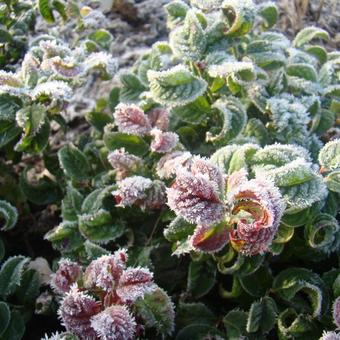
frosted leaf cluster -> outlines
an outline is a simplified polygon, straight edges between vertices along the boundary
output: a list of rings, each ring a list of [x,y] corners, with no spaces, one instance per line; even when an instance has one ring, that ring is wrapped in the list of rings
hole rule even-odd
[[[194,157],[189,170],[178,171],[174,182],[171,187],[167,189],[169,207],[177,214],[189,222],[197,225],[193,235],[189,237],[188,242],[193,250],[207,252],[215,252],[220,250],[230,241],[233,247],[242,254],[249,256],[261,254],[268,250],[277,232],[279,224],[285,208],[281,193],[272,181],[262,178],[247,180],[248,173],[243,169],[233,173],[228,179],[227,188],[225,192],[225,180],[219,168],[203,158]]]
[[[131,176],[133,177],[128,177],[122,180],[117,183],[118,189],[111,193],[114,196],[118,206],[124,207],[129,206],[136,205],[142,208],[148,208],[152,209],[161,207],[165,202],[165,187],[163,183],[157,180],[153,181],[147,178],[140,176]]]
[[[162,153],[167,153],[173,150],[177,144],[179,140],[178,135],[172,132],[163,132],[160,130],[155,128],[151,131],[151,135],[153,138],[152,142],[150,147],[153,152]]]
[[[153,282],[153,274],[146,268],[138,267],[134,268],[125,266],[128,258],[125,250],[118,250],[112,255],[103,255],[92,261],[87,267],[77,283],[74,283],[68,290],[61,303],[58,313],[66,330],[77,336],[82,340],[89,339],[102,339],[104,340],[115,339],[125,340],[130,339],[134,339],[137,329],[137,321],[133,305],[142,299],[147,295],[151,297],[154,291],[158,289],[157,285]],[[172,309],[169,312],[170,319],[173,320],[173,305],[169,303]],[[70,265],[70,261],[62,260],[60,266],[66,263]],[[60,271],[54,275],[61,275]]]

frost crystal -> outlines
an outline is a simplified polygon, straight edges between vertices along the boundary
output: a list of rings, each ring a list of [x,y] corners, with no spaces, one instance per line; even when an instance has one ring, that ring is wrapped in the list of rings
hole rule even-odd
[[[112,193],[115,198],[118,205],[123,207],[128,206],[135,204],[141,204],[147,197],[147,192],[152,186],[153,182],[149,179],[144,177],[138,176],[133,176],[124,179],[118,183],[118,189]]]
[[[318,340],[340,340],[340,334],[339,334],[335,332],[328,332],[324,331],[321,338]]]
[[[18,79],[16,74],[11,72],[7,72],[2,70],[0,70],[0,86],[6,85],[12,87],[20,87],[21,85],[20,81]]]
[[[67,62],[63,60],[58,56],[53,58],[44,60],[41,65],[41,69],[45,71],[52,72],[63,77],[68,78],[72,78],[80,74],[82,70],[81,67],[72,62]]]
[[[167,109],[163,108],[155,108],[148,112],[148,117],[152,127],[155,127],[163,131],[167,131],[169,126],[169,113]]]
[[[96,332],[100,339],[105,340],[133,340],[136,330],[136,323],[134,318],[129,312],[125,306],[115,305],[105,309],[104,311],[94,316],[91,320],[91,324],[93,328]]]
[[[81,267],[77,263],[73,262],[68,259],[61,259],[59,262],[59,267],[55,274],[52,275],[51,282],[51,287],[59,294],[63,294],[69,291],[70,287],[80,278],[81,274]]]
[[[223,217],[225,212],[223,203],[220,199],[219,195],[216,189],[216,184],[200,174],[194,175],[186,171],[180,171],[177,175],[175,182],[167,191],[168,197],[168,204],[171,209],[191,223],[206,225],[208,226],[220,221]]]
[[[49,82],[42,83],[35,87],[31,94],[32,99],[36,99],[42,95],[45,95],[50,97],[54,99],[63,100],[67,100],[71,99],[72,95],[72,90],[65,82],[59,81],[47,81]]]
[[[118,66],[117,61],[112,56],[107,53],[103,52],[97,52],[91,54],[86,58],[85,62],[86,70],[99,69],[97,68],[102,69],[106,71],[111,77],[116,73]]]
[[[200,174],[204,176],[210,181],[214,183],[216,183],[216,188],[221,192],[223,192],[224,188],[224,178],[219,168],[212,163],[208,160],[203,158],[198,157],[194,157],[191,166],[191,173],[195,175],[196,175]]]
[[[282,200],[280,192],[271,182],[264,179],[255,179],[241,183],[239,179],[245,176],[236,172],[231,177],[237,176],[235,181],[232,177],[229,182],[237,183],[238,187],[233,188],[228,195],[229,203],[232,208],[231,212],[232,216],[232,223],[234,223],[236,228],[230,231],[230,238],[234,247],[243,254],[248,256],[252,256],[257,254],[261,254],[267,251],[276,233],[285,207]]]
[[[177,144],[179,140],[178,135],[172,132],[163,132],[160,130],[156,128],[154,128],[151,132],[153,139],[151,143],[151,150],[158,153],[166,153],[171,151]]]
[[[117,179],[120,180],[127,176],[127,175],[131,169],[132,170],[142,163],[142,159],[134,155],[127,153],[124,148],[120,148],[122,149],[117,149],[109,154],[108,156],[108,160],[113,168],[117,170]]]
[[[99,287],[106,291],[110,291],[114,290],[118,283],[119,279],[123,272],[125,265],[127,259],[125,251],[120,250],[116,252],[112,255],[104,255],[93,261],[90,264],[86,269],[83,280],[84,282],[84,286],[88,289]]]
[[[340,297],[337,297],[333,304],[333,320],[338,329],[339,327],[340,329]]]
[[[157,165],[156,170],[158,176],[163,179],[167,179],[170,178],[175,175],[178,170],[182,168],[187,169],[189,168],[191,162],[192,156],[189,152],[176,151],[162,157],[159,161]]]
[[[74,284],[63,300],[58,313],[63,322],[66,329],[71,332],[78,336],[81,340],[95,339],[96,335],[94,330],[91,326],[91,317],[92,317],[100,312],[100,304],[93,299],[93,298],[79,290],[76,284]]]
[[[120,103],[116,108],[114,115],[115,122],[118,127],[118,130],[125,133],[143,136],[150,132],[151,126],[148,118],[141,109],[137,106],[133,104],[129,105],[124,104]]]
[[[132,303],[139,298],[143,298],[144,294],[151,292],[157,287],[156,286],[153,281],[153,274],[146,268],[129,268],[125,270],[120,278],[118,288],[117,286],[116,293],[124,303]]]

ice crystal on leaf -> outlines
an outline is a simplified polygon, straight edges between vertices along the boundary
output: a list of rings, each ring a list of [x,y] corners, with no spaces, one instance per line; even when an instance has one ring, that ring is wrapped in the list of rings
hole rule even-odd
[[[178,135],[172,132],[163,132],[160,130],[156,128],[154,128],[151,132],[153,139],[151,143],[151,150],[158,153],[166,153],[172,151],[173,149],[177,144],[179,140]]]
[[[177,214],[183,217],[190,222],[209,226],[220,221],[224,215],[224,205],[220,198],[220,195],[216,188],[216,182],[211,181],[201,174],[194,175],[187,171],[183,170],[183,171],[178,172],[176,179],[172,186],[167,190],[169,207]]]
[[[127,259],[125,251],[120,250],[111,255],[104,255],[93,261],[90,264],[86,269],[84,275],[84,286],[89,289],[95,287],[99,287],[104,290],[111,291],[117,287],[120,278],[125,268],[125,264]]]
[[[135,334],[136,330],[136,322],[134,318],[125,306],[116,305],[107,308],[102,312],[98,314],[91,319],[91,324],[93,328],[96,332],[99,338],[103,340],[130,340],[134,339]]]
[[[94,330],[91,325],[91,318],[95,315],[100,312],[100,304],[93,298],[83,292],[81,292],[75,283],[70,290],[64,298],[61,304],[60,308],[58,312],[61,319],[67,331],[69,331],[73,333],[83,340],[96,338],[96,334]]]
[[[340,297],[337,297],[334,302],[333,305],[333,321],[339,330],[340,328]]]
[[[117,179],[120,180],[126,177],[129,172],[130,171],[135,169],[143,163],[142,159],[134,155],[127,153],[124,148],[120,148],[122,149],[117,149],[112,152],[110,152],[108,156],[108,160],[113,168],[117,171]]]
[[[47,81],[49,82],[42,83],[35,87],[32,92],[31,95],[33,99],[35,99],[43,95],[45,95],[54,98],[52,99],[67,100],[71,99],[73,93],[71,87],[66,84],[65,82],[59,81]]]
[[[233,246],[244,255],[251,256],[266,252],[276,233],[285,208],[280,192],[270,181],[263,179],[255,179],[244,182],[244,173],[242,170],[240,173],[236,172],[230,177],[237,177],[236,179],[230,178],[229,181],[238,187],[233,187],[228,195],[231,208],[231,222],[235,225],[235,229],[231,230],[230,235],[230,239]]]
[[[86,70],[89,71],[95,69],[103,70],[111,77],[116,73],[118,66],[116,59],[112,58],[113,57],[109,54],[105,52],[97,52],[95,53],[91,53],[86,59],[84,63],[85,63]]]
[[[142,110],[137,106],[133,104],[129,105],[124,104],[120,103],[116,108],[114,113],[114,117],[116,125],[118,126],[118,130],[125,133],[143,136],[150,132],[151,128],[151,125],[148,118],[145,114],[143,110]]]
[[[116,290],[117,295],[119,296],[123,303],[132,303],[139,298],[143,298],[144,294],[151,292],[156,288],[156,286],[153,281],[153,275],[148,269],[144,268],[127,268],[122,274],[120,278],[118,286]]]
[[[81,276],[82,271],[80,266],[76,263],[71,261],[68,259],[61,259],[59,262],[59,267],[55,274],[52,275],[51,281],[51,285],[58,294],[63,294],[68,292],[70,288]]]
[[[166,179],[170,178],[176,174],[179,169],[187,169],[190,167],[192,156],[190,152],[184,151],[176,151],[171,153],[164,155],[159,161],[156,168],[157,175],[162,179]]]
[[[318,340],[340,340],[340,334],[335,332],[330,332],[324,331],[321,338]]]
[[[141,176],[133,176],[124,179],[118,182],[118,189],[112,193],[115,198],[118,205],[123,207],[141,203],[145,200],[147,196],[147,192],[152,186],[152,180]]]

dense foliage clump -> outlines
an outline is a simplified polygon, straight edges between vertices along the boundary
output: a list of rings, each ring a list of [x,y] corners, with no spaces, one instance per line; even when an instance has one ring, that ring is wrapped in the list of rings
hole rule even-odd
[[[25,324],[34,314],[59,316],[64,330],[56,323],[45,339],[308,339],[338,339],[340,323],[340,226],[338,221],[340,204],[340,52],[327,50],[322,43],[330,38],[327,32],[315,27],[306,27],[291,41],[283,34],[272,30],[279,13],[272,2],[257,4],[250,0],[173,1],[166,5],[169,40],[157,42],[127,71],[119,72],[120,84],[86,110],[86,131],[57,146],[53,143],[55,135],[70,130],[72,123],[66,109],[76,101],[77,91],[116,76],[118,64],[111,54],[112,35],[105,27],[106,18],[100,11],[72,1],[66,2],[39,0],[37,6],[29,6],[33,18],[40,15],[56,27],[66,26],[76,30],[71,34],[56,30],[50,34],[34,35],[24,45],[27,53],[21,56],[13,53],[12,22],[1,22],[6,30],[0,75],[0,152],[4,159],[0,164],[0,174],[5,178],[0,203],[0,215],[4,221],[0,243],[0,259],[4,259],[0,275],[0,339],[20,339],[25,333]],[[14,256],[19,246],[13,246],[13,233],[28,235],[27,228],[51,245],[55,255],[38,253],[52,261],[53,273],[47,261],[40,257],[33,261],[26,255]],[[40,229],[26,222],[53,209],[58,217],[53,227]],[[22,10],[16,1],[8,1],[0,13],[1,21],[9,10],[16,14]]]

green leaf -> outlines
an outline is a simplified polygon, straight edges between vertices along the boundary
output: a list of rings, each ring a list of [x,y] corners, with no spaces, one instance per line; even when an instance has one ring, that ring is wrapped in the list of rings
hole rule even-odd
[[[226,33],[230,36],[238,36],[243,35],[247,33],[252,29],[255,17],[255,12],[256,12],[255,8],[251,6],[249,2],[243,1],[237,3],[232,0],[225,0],[222,5],[223,12],[228,22],[229,28]]]
[[[208,262],[191,262],[189,266],[187,285],[187,289],[195,298],[199,298],[205,295],[212,289],[216,282],[216,269],[215,264]]]
[[[103,139],[106,146],[111,152],[116,149],[125,148],[126,152],[139,156],[143,156],[149,151],[149,147],[147,143],[140,137],[136,135],[132,135],[118,132],[112,132],[106,129]]]
[[[266,333],[272,330],[276,322],[276,317],[278,312],[277,307],[275,302],[272,298],[268,297],[264,297],[259,301],[253,302],[249,311],[246,329],[250,333],[261,331],[261,334]]]
[[[230,174],[243,168],[247,169],[250,162],[252,158],[259,148],[259,146],[255,144],[251,144],[249,143],[242,145],[237,147],[230,160],[228,172],[228,174]]]
[[[97,44],[104,49],[108,50],[113,40],[111,33],[104,29],[100,29],[98,30],[93,32],[88,35],[88,38],[93,41]]]
[[[107,255],[111,254],[105,249],[95,244],[88,240],[86,240],[84,244],[85,250],[87,257],[88,260],[92,261],[103,255]]]
[[[60,1],[56,0],[53,0],[52,3],[53,7],[60,15],[65,22],[67,19],[67,15],[66,11],[65,4]]]
[[[255,118],[250,118],[252,119],[249,119],[247,124],[244,130],[244,135],[250,137],[255,137],[261,145],[265,145],[268,141],[269,136],[267,130],[264,125],[259,119]]]
[[[10,314],[10,310],[8,306],[5,302],[1,301],[0,302],[0,336],[4,333],[8,326],[10,322],[10,318],[11,316]]]
[[[188,222],[180,216],[177,216],[169,225],[164,231],[164,237],[170,242],[174,242],[185,239],[194,232],[196,226]]]
[[[10,258],[3,263],[0,272],[0,295],[4,298],[14,293],[16,289],[20,284],[25,266],[29,260],[27,257],[21,256],[15,256]]]
[[[76,221],[78,217],[78,215],[81,211],[81,206],[84,199],[83,195],[80,192],[70,185],[67,188],[67,190],[66,195],[62,201],[62,216],[64,220],[72,221]]]
[[[22,130],[19,126],[18,128],[14,122],[3,121],[0,121],[0,148],[7,145],[9,143],[17,137],[22,131]]]
[[[297,314],[295,310],[291,308],[288,308],[281,313],[278,317],[278,326],[280,333],[286,337],[295,337],[300,338],[303,334],[307,340],[308,336],[312,336],[316,335],[311,331],[315,331],[315,328],[308,316],[301,314]]]
[[[68,253],[77,251],[84,246],[84,239],[79,232],[78,227],[78,222],[71,222],[65,221],[60,224],[56,227],[49,231],[44,237],[48,241],[52,242],[53,247],[63,253]]]
[[[6,330],[2,335],[1,338],[5,340],[9,339],[12,340],[20,340],[23,338],[25,331],[25,323],[21,314],[19,311],[13,310],[10,317],[10,322]]]
[[[88,122],[98,130],[98,131],[103,132],[105,125],[106,125],[113,122],[113,120],[111,116],[103,112],[91,111],[86,113],[85,117]]]
[[[91,169],[90,165],[84,153],[79,150],[79,149],[70,143],[62,148],[58,152],[58,156],[60,164],[66,175],[72,179],[76,181],[81,181],[89,179],[90,175]]]
[[[6,231],[12,229],[15,225],[17,222],[18,217],[18,213],[16,208],[6,201],[0,200],[0,221],[4,219],[5,222],[3,226],[1,226],[0,230]]]
[[[200,302],[196,303],[180,303],[177,308],[176,313],[176,328],[180,329],[191,324],[195,323],[204,324],[212,326],[216,320],[215,316],[207,306]]]
[[[272,276],[270,270],[266,267],[262,266],[254,273],[250,275],[239,277],[240,282],[242,287],[246,292],[252,296],[257,297],[263,296],[266,292],[266,291],[270,289],[272,281]]]
[[[314,27],[307,27],[303,29],[298,33],[293,41],[293,45],[296,47],[300,47],[306,44],[311,42],[314,38],[315,39],[329,40],[329,36],[328,32],[320,28]]]
[[[116,107],[119,103],[120,93],[120,89],[119,87],[115,87],[110,91],[109,98],[109,107],[111,111],[114,111]]]
[[[201,59],[206,48],[206,37],[200,22],[195,11],[190,9],[186,14],[183,25],[179,27],[171,32],[169,38],[171,47],[175,55],[185,60],[196,61]]]
[[[294,301],[296,309],[300,306],[302,311],[312,315],[314,317],[319,317],[325,313],[329,304],[329,297],[324,283],[318,275],[304,268],[289,268],[279,273],[275,278],[273,282],[273,290],[283,299],[287,301]],[[305,293],[308,297],[310,301],[305,301],[304,295],[298,295],[299,291]]]
[[[164,6],[165,11],[166,9],[167,17],[167,21],[169,28],[173,28],[174,27],[185,19],[187,11],[188,11],[189,7],[187,4],[182,1],[172,1]]]
[[[0,121],[9,121],[14,122],[15,120],[15,116],[17,111],[21,109],[22,105],[22,102],[20,98],[8,95],[9,94],[1,94],[0,97]]]
[[[140,97],[140,96],[146,89],[137,76],[131,73],[125,73],[120,76],[120,80],[122,84],[122,86],[120,89],[119,98],[121,102],[128,103],[134,103],[139,101]]]
[[[264,24],[263,22],[262,26],[264,29],[268,29],[274,26],[276,23],[279,15],[277,7],[273,2],[265,2],[264,4],[260,4],[258,9],[258,13],[264,20]]]
[[[103,209],[101,209],[95,213],[91,214],[84,214],[79,216],[79,230],[82,235],[86,238],[93,242],[104,243],[114,240],[123,235],[125,231],[125,224],[121,221],[118,220],[114,221],[113,220],[110,213]]]
[[[340,168],[340,139],[336,139],[334,140],[329,142],[320,150],[319,157],[318,157],[320,165],[321,165],[324,171],[334,170],[338,168]]]
[[[24,272],[20,285],[17,289],[15,294],[20,303],[24,305],[33,305],[35,301],[39,294],[40,282],[39,274],[37,271],[33,270],[28,270]]]
[[[155,328],[158,334],[162,334],[163,336],[172,334],[174,330],[174,306],[171,300],[165,291],[160,288],[158,288],[151,293],[145,294],[143,298],[136,301],[135,305],[138,313],[142,318],[147,328],[151,328],[151,327]]]
[[[5,246],[3,241],[0,237],[0,262],[2,261],[5,255]]]
[[[340,193],[340,170],[335,170],[337,171],[332,171],[325,179],[326,184],[329,190],[338,193]]]
[[[52,8],[51,8],[49,0],[38,0],[38,5],[39,11],[41,15],[45,20],[46,22],[50,23],[54,23],[55,19],[54,17]]]
[[[195,76],[182,65],[178,65],[166,71],[148,71],[148,79],[150,83],[150,89],[153,99],[158,103],[170,106],[170,107],[184,105],[192,102],[203,94],[207,87],[207,83],[202,79]]]
[[[226,143],[235,138],[242,132],[246,124],[247,120],[247,116],[246,111],[240,100],[235,97],[227,97],[229,98],[217,100],[211,107],[217,109],[222,116],[223,125],[220,131],[217,135],[213,135],[210,133],[207,134],[207,141]]]
[[[175,339],[178,340],[198,339],[201,340],[205,339],[209,336],[210,337],[214,337],[214,338],[223,336],[223,333],[220,332],[214,327],[202,324],[192,324],[188,326],[187,326],[178,332],[178,333]]]
[[[295,63],[287,66],[287,74],[290,76],[295,76],[309,81],[316,82],[318,77],[315,68],[311,65],[303,63]]]
[[[227,332],[228,339],[233,340],[239,340],[245,333],[246,335],[246,328],[248,315],[246,312],[239,310],[231,310],[223,319],[223,324],[225,325]]]

